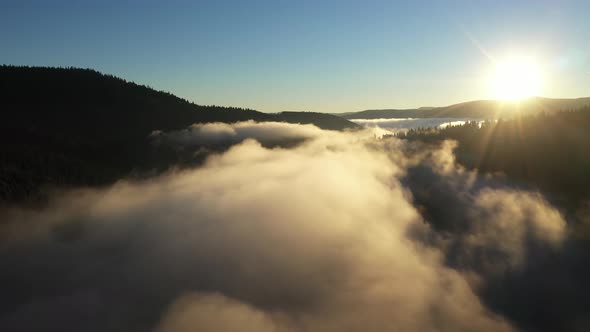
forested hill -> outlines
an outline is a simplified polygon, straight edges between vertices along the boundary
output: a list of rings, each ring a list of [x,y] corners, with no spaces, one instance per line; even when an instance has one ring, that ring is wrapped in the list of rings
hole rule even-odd
[[[429,142],[439,142],[450,139],[459,142],[454,154],[458,162],[470,169],[476,169],[485,173],[503,173],[513,180],[523,181],[569,204],[587,204],[590,197],[590,124],[590,106],[573,111],[525,116],[508,120],[486,121],[481,124],[473,121],[461,125],[436,128],[413,129],[396,135],[401,138]]]
[[[532,97],[519,101],[480,100],[472,101],[441,107],[426,107],[415,109],[388,109],[368,110],[357,112],[340,114],[343,118],[350,119],[368,119],[391,118],[474,118],[489,119],[510,118],[516,115],[520,116],[544,113],[548,114],[559,111],[579,109],[581,107],[590,105],[590,97],[585,98],[565,99],[558,99],[538,97]]]
[[[0,102],[3,120],[0,126],[14,129],[31,128],[44,132],[58,132],[70,137],[99,138],[104,139],[105,134],[114,139],[144,137],[154,130],[167,130],[183,128],[193,123],[216,122],[224,122],[228,123],[247,120],[266,121],[298,122],[315,124],[322,128],[338,130],[355,127],[357,125],[339,117],[314,113],[294,112],[287,114],[268,114],[249,109],[225,107],[197,105],[166,92],[159,91],[89,69],[0,66]]]
[[[0,204],[44,197],[44,188],[106,185],[121,178],[137,174],[142,176],[163,171],[179,163],[179,156],[174,151],[153,147],[148,137],[153,130],[167,131],[186,128],[194,123],[221,122],[230,123],[248,120],[314,124],[321,128],[335,130],[358,127],[346,119],[326,114],[303,112],[286,112],[275,114],[268,114],[249,109],[197,105],[168,93],[159,91],[92,70],[85,69],[0,66]]]

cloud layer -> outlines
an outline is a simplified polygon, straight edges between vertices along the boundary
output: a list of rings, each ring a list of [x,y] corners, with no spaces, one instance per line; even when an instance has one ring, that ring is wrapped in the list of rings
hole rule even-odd
[[[383,118],[381,119],[351,119],[350,121],[366,127],[377,127],[394,132],[405,131],[409,129],[445,127],[451,125],[459,125],[469,121],[482,121],[481,119],[469,118]]]
[[[568,243],[567,227],[562,215],[539,195],[494,183],[455,166],[450,143],[437,148],[412,146],[396,139],[377,140],[372,130],[341,134],[309,126],[246,122],[232,125],[199,125],[182,132],[154,134],[186,149],[220,143],[234,145],[225,152],[209,156],[200,168],[171,173],[145,182],[121,182],[105,190],[77,190],[56,197],[50,206],[39,211],[16,207],[2,212],[0,231],[0,281],[7,289],[0,300],[0,330],[166,331],[414,331],[511,331],[534,326],[505,303],[510,294],[492,291],[499,285],[517,285],[529,267],[545,257],[561,257]],[[291,148],[266,147],[259,143],[285,139],[302,139]]]
[[[168,132],[154,131],[151,136],[155,140],[157,144],[165,144],[180,148],[207,147],[227,146],[235,144],[249,138],[257,141],[265,146],[275,146],[283,144],[298,143],[307,139],[320,136],[324,131],[312,125],[305,125],[276,122],[264,122],[260,123],[253,121],[246,121],[232,124],[220,123],[194,124],[186,129]]]

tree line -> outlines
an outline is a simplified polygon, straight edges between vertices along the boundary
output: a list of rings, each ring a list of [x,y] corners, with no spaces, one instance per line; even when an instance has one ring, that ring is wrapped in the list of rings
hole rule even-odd
[[[543,112],[533,115],[520,116],[516,115],[511,118],[480,122],[472,121],[459,125],[450,126],[443,128],[419,128],[396,134],[398,138],[434,143],[449,139],[459,142],[454,155],[458,162],[469,169],[477,169],[482,172],[491,173],[503,173],[511,179],[523,181],[551,194],[553,198],[568,204],[579,204],[590,196],[590,105],[579,109],[548,114]]]

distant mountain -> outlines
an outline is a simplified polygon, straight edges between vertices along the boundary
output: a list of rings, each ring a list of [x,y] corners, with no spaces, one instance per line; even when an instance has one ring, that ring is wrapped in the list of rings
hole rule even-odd
[[[590,104],[590,97],[573,99],[555,99],[539,97],[532,97],[524,100],[516,101],[480,100],[461,103],[443,107],[423,107],[416,109],[391,109],[369,110],[357,112],[340,114],[343,118],[350,119],[405,118],[483,118],[487,119],[508,118],[513,117],[515,114],[526,115],[545,112],[546,113],[551,113],[563,110],[568,110],[577,109]]]
[[[148,137],[153,130],[168,131],[185,128],[194,123],[222,122],[227,123],[250,120],[313,124],[323,129],[340,130],[359,126],[343,118],[331,115],[307,112],[286,112],[274,114],[264,113],[249,109],[198,105],[170,94],[89,69],[0,66],[0,202],[26,199],[39,194],[44,186],[55,187],[103,185],[132,174],[143,174],[161,171],[179,162],[179,156],[173,151],[152,146]]]

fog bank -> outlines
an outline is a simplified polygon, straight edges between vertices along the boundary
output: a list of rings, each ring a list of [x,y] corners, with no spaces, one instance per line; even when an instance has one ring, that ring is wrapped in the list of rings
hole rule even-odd
[[[435,147],[417,146],[392,138],[379,140],[380,133],[369,129],[357,132],[323,131],[311,125],[243,122],[231,125],[207,124],[172,133],[153,133],[160,139],[186,149],[198,149],[201,145],[230,144],[228,151],[210,155],[200,168],[172,172],[144,182],[121,181],[106,190],[72,190],[56,197],[43,211],[15,207],[1,212],[0,237],[0,280],[6,289],[0,301],[0,330],[77,331],[335,331],[511,331],[555,327],[573,330],[588,327],[583,306],[574,298],[556,302],[569,310],[541,326],[519,309],[551,310],[554,304],[541,297],[539,304],[522,299],[513,308],[512,295],[499,285],[523,287],[523,281],[539,279],[528,270],[550,256],[559,268],[561,257],[580,257],[571,253],[568,227],[561,213],[536,192],[528,192],[463,169],[455,164],[451,142]],[[569,266],[552,272],[551,289],[558,291],[562,280],[569,280]],[[285,148],[261,145],[281,139],[298,139],[298,144]]]

